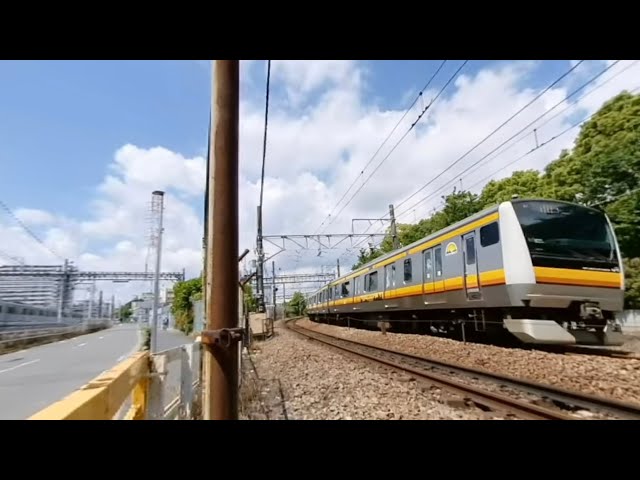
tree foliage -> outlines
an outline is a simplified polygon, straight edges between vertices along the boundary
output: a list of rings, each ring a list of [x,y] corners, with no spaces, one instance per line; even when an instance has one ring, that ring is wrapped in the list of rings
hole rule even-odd
[[[256,312],[258,307],[257,303],[257,299],[253,292],[252,286],[249,283],[245,284],[243,289],[244,301],[245,308],[250,312]]]
[[[304,296],[300,291],[296,291],[288,303],[287,308],[289,312],[296,316],[300,316],[305,314],[306,308],[306,300]]]
[[[132,309],[131,302],[128,302],[120,308],[119,313],[119,317],[121,322],[129,322],[133,312]]]
[[[604,209],[613,224],[626,265],[626,308],[640,308],[640,191],[633,193],[640,188],[640,96],[623,92],[605,103],[582,127],[572,150],[565,150],[541,172],[530,170],[516,171],[509,177],[488,182],[479,196],[463,190],[441,197],[444,205],[441,210],[415,224],[401,224],[397,226],[398,239],[401,246],[405,246],[484,209],[510,199],[513,195],[569,201]],[[388,231],[379,248],[361,249],[354,270],[378,257],[393,250],[392,239]]]
[[[194,318],[193,305],[194,297],[198,295],[201,296],[203,289],[203,282],[201,276],[187,281],[176,283],[173,290],[174,296],[172,307],[172,313],[174,317],[177,328],[186,334],[190,334],[193,330],[193,324]]]

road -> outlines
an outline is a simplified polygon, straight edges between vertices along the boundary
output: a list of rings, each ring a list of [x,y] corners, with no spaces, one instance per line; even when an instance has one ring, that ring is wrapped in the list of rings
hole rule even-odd
[[[13,419],[25,419],[45,407],[63,398],[105,371],[113,367],[137,349],[138,335],[136,325],[119,325],[109,329],[0,356],[0,420]],[[159,330],[158,335],[158,351],[192,342],[189,338],[178,332]]]

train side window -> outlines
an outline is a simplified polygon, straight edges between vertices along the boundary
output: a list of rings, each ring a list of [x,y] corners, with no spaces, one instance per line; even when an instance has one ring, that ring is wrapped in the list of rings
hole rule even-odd
[[[486,247],[498,243],[500,238],[498,222],[494,222],[490,224],[485,226],[480,229],[480,242],[482,247]]]
[[[475,264],[476,259],[475,250],[475,244],[474,240],[475,238],[476,237],[472,236],[466,239],[466,261],[467,265],[471,265]]]
[[[435,262],[435,277],[437,278],[442,277],[443,274],[442,269],[442,249],[441,247],[437,247],[434,251]]]
[[[404,260],[404,283],[408,283],[412,281],[412,263],[411,258]]]
[[[424,269],[425,275],[424,277],[426,281],[430,281],[432,278],[433,265],[432,262],[432,250],[428,250],[423,252],[424,258]]]
[[[368,289],[366,289],[370,292],[374,292],[377,291],[378,287],[377,276],[378,272],[376,271],[369,274],[368,279]]]
[[[392,288],[395,287],[395,264],[390,264],[392,265],[387,265],[385,268],[385,285],[386,289]]]
[[[342,297],[348,297],[349,295],[349,283],[351,282],[346,282],[342,284]]]

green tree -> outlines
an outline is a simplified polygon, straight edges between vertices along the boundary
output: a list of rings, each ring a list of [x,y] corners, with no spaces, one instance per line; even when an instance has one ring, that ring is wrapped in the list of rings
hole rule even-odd
[[[202,296],[203,284],[202,278],[198,277],[187,281],[176,283],[174,287],[174,297],[172,305],[172,313],[175,319],[176,325],[183,333],[190,334],[193,329],[193,322],[194,318],[193,311],[193,304],[194,296],[198,295]]]
[[[374,259],[379,257],[385,253],[384,251],[375,247],[370,248],[372,249],[367,249],[361,248],[357,262],[352,266],[352,270],[359,268]]]
[[[288,308],[289,312],[296,316],[300,316],[305,314],[306,310],[306,301],[304,296],[301,292],[297,291],[293,294],[291,299],[288,303]]]
[[[634,190],[640,188],[640,95],[633,95],[627,92],[623,92],[604,104],[582,127],[571,152],[564,152],[559,159],[549,164],[545,170],[548,197],[577,202],[588,205],[604,204],[603,208],[610,217],[618,235],[621,249],[626,257],[640,257],[640,245],[636,239],[640,237],[640,194],[628,194]]]
[[[639,306],[640,286],[640,240],[640,190],[640,166],[640,96],[623,92],[605,103],[582,127],[571,150],[563,150],[558,159],[548,164],[543,173],[532,170],[516,171],[508,178],[489,182],[478,196],[465,191],[454,191],[449,195],[443,196],[444,208],[414,224],[401,224],[397,226],[399,243],[403,246],[413,243],[483,209],[510,199],[515,193],[521,197],[538,197],[568,201],[589,205],[597,205],[606,212],[613,224],[623,256],[629,265],[626,271],[626,304]],[[392,240],[388,232],[378,248],[360,250],[358,261],[353,270],[392,250]]]
[[[514,194],[520,197],[543,197],[545,194],[545,180],[539,171],[533,170],[515,171],[510,177],[499,180],[492,180],[485,185],[480,196],[480,203],[484,209],[511,199]]]
[[[132,315],[132,309],[131,302],[128,302],[128,303],[124,305],[120,308],[119,317],[122,322],[129,322]]]
[[[257,298],[254,296],[252,286],[248,283],[244,285],[243,292],[244,300],[246,308],[250,312],[257,312]]]

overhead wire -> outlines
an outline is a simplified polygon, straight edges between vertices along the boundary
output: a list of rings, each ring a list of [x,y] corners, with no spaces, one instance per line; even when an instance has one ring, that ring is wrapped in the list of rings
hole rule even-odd
[[[23,230],[50,253],[64,262],[65,259],[48,246],[30,229],[24,224],[4,202],[0,199],[0,205],[7,213],[10,216],[21,226]]]
[[[396,206],[398,209],[443,174],[449,170],[495,134],[507,124],[547,92],[570,74],[585,61],[581,60],[555,80],[525,105],[512,115],[499,126],[491,132],[482,140],[475,145],[464,154],[452,163],[435,177],[430,181]]]
[[[265,96],[265,111],[264,124],[263,147],[262,163],[261,172],[260,195],[259,204],[261,208],[263,204],[264,177],[265,173],[266,156],[267,138],[268,122],[269,106],[270,84],[271,60],[268,60],[267,65],[266,89]]]
[[[0,257],[2,257],[10,261],[12,261],[21,265],[24,265],[24,261],[21,259],[17,257],[13,256],[2,250],[0,250]]]
[[[475,145],[469,150],[433,179],[425,185],[394,207],[397,209],[407,202],[443,174],[473,151],[496,133],[503,127],[538,99],[581,65],[585,60],[581,60],[555,80],[529,102],[521,108],[491,132],[482,140]],[[354,248],[355,248],[363,243],[358,243]],[[386,218],[389,216],[387,215],[381,218]],[[370,229],[368,227],[365,233]]]
[[[336,216],[333,217],[331,221],[327,226],[331,225],[340,214],[362,189],[382,165],[389,157],[412,130],[413,130],[424,114],[433,104],[437,98],[441,95],[446,88],[468,62],[466,59],[463,63],[449,79],[436,96],[423,110],[420,114],[418,118],[392,148],[387,154],[378,164],[376,167],[351,197],[343,206]]]
[[[539,129],[553,120],[570,108],[574,107],[577,103],[581,101],[604,86],[635,65],[640,61],[636,60],[631,63],[591,90],[582,96],[567,105],[566,107],[559,111],[554,115],[535,127],[531,132],[528,132],[519,139],[511,144],[501,151],[492,156],[485,164],[485,165],[494,160],[499,156],[504,154],[507,151],[527,138],[530,134]],[[468,173],[468,168],[457,174],[455,178],[449,181],[442,186],[445,187],[458,180],[461,180],[469,175],[474,173],[479,170],[479,167]],[[409,212],[406,210],[397,216],[398,217]],[[436,193],[442,190],[441,186]]]
[[[619,59],[601,71],[553,106],[517,132],[481,158],[468,167],[467,170],[483,161],[492,154],[512,140],[536,122],[550,113],[563,103],[609,70],[619,62]],[[410,198],[425,188],[447,171],[461,159],[461,158],[442,171],[426,184],[413,194]],[[428,198],[427,196],[414,204],[403,212],[404,213],[411,210]],[[400,205],[406,203],[405,199]]]
[[[504,165],[500,168],[479,180],[470,186],[469,190],[473,189],[473,188],[502,171],[506,168],[518,162],[535,151],[560,137],[569,131],[583,125],[593,117],[598,112],[595,112],[579,122],[575,123],[537,147],[529,151],[512,161]],[[632,93],[639,91],[640,87],[637,87],[630,92]],[[635,192],[633,190],[624,194],[620,195],[620,197]],[[607,201],[592,205],[592,206],[601,204]]]
[[[331,211],[314,232],[315,235],[317,232],[332,215],[335,210],[342,201],[351,190],[357,181],[364,173],[366,169],[376,157],[382,148],[387,142],[407,115],[422,96],[424,91],[426,90],[448,60],[444,60],[432,75],[413,101],[405,111],[405,112],[381,144],[373,155],[362,169],[360,173],[353,181],[349,187],[338,201]]]
[[[498,149],[521,133],[524,130],[553,110],[560,104],[567,100],[616,65],[620,61],[616,61],[600,72],[584,84],[567,96],[563,101],[556,105],[518,132],[517,134],[501,144]],[[557,113],[555,115],[536,127],[536,130],[543,126],[586,97],[601,88],[637,63],[639,61],[634,61],[605,81]],[[429,195],[402,212],[396,214],[396,219],[414,210],[417,205],[428,199],[432,198],[453,182],[466,177],[460,175],[465,173],[471,168],[479,164],[482,160],[496,151],[495,149],[478,161],[468,167],[454,178],[446,183],[435,192]],[[571,126],[535,148],[502,167],[497,171],[475,183],[469,189],[473,187],[507,167],[522,159],[573,129],[580,125],[590,117]],[[521,141],[530,134],[527,134],[501,152],[494,156],[491,160],[504,153],[510,148]],[[364,242],[360,241],[353,248],[360,246]],[[370,226],[364,233],[368,232]]]

